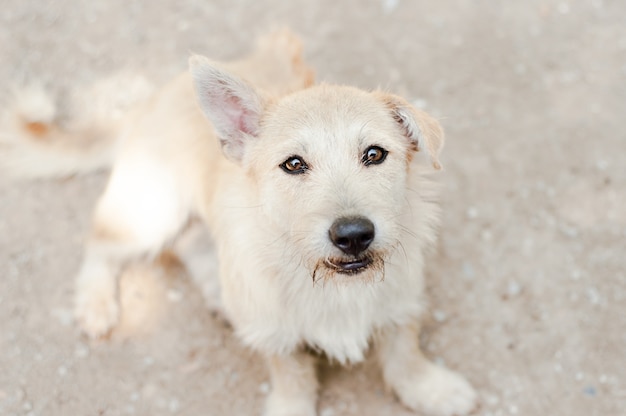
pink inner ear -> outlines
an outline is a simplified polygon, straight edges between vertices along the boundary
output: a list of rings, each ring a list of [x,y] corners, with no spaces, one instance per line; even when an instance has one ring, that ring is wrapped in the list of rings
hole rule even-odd
[[[211,100],[218,109],[218,111],[221,111],[226,118],[226,123],[228,123],[228,130],[232,132],[239,131],[251,135],[256,135],[255,118],[254,112],[246,108],[243,104],[241,99],[235,96],[229,91],[222,91],[222,94],[218,95],[218,94],[212,96]]]

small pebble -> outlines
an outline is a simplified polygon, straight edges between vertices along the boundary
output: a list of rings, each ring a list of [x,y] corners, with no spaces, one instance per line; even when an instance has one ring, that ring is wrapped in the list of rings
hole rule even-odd
[[[566,71],[561,74],[559,79],[562,84],[571,84],[577,81],[580,77],[578,73],[573,71]]]
[[[591,3],[594,7],[599,9],[603,8],[604,4],[603,5],[603,0],[592,0]]]
[[[433,312],[433,318],[438,322],[443,322],[447,319],[447,315],[444,311],[440,310],[436,310],[434,311]]]
[[[84,358],[88,356],[90,351],[89,352],[89,347],[81,343],[75,347],[74,354],[77,358]]]
[[[329,407],[322,409],[320,413],[320,416],[333,416],[335,415],[335,411],[333,408]]]
[[[382,3],[382,7],[383,11],[385,14],[389,14],[393,12],[397,7],[399,3],[399,0],[383,0]]]
[[[464,262],[462,266],[463,276],[467,278],[468,279],[473,279],[475,276],[474,268],[473,268],[472,264],[468,262]]]
[[[605,171],[608,167],[609,164],[608,161],[601,159],[596,162],[596,169],[600,171]]]
[[[52,314],[62,326],[67,327],[72,326],[74,321],[73,313],[71,310],[67,309],[62,309],[58,308],[60,309],[53,309]]]
[[[500,402],[500,400],[498,396],[494,395],[488,395],[485,400],[488,405],[493,407],[498,405]]]
[[[478,211],[476,207],[469,207],[466,212],[466,215],[468,219],[474,219],[478,217]]]
[[[183,295],[180,291],[176,290],[168,290],[167,293],[167,297],[170,302],[172,302],[176,303],[181,301],[183,297]]]
[[[26,397],[26,391],[22,388],[18,388],[18,389],[16,392],[16,399],[17,401],[21,401],[25,399]]]
[[[179,31],[184,32],[188,30],[190,26],[188,22],[186,21],[179,21],[176,26]]]
[[[600,303],[600,295],[598,291],[595,287],[591,287],[587,289],[587,297],[590,303],[594,305],[596,305]]]
[[[415,107],[419,109],[426,109],[428,105],[428,102],[424,99],[423,99],[419,98],[421,99],[416,99],[412,102]]]
[[[594,386],[588,386],[583,389],[584,394],[591,397],[596,396],[597,391],[596,390]]]
[[[579,231],[576,227],[572,226],[563,225],[559,227],[560,231],[566,236],[570,238],[574,238],[578,237],[579,233]]]
[[[178,399],[174,398],[171,398],[168,404],[168,410],[173,413],[177,412],[180,408],[180,403]]]
[[[507,287],[507,295],[510,297],[515,297],[519,295],[521,293],[522,289],[521,285],[518,282],[514,281],[510,281]]]
[[[259,392],[264,395],[267,395],[270,391],[270,387],[269,383],[265,382],[264,382],[259,385]]]
[[[229,379],[230,383],[236,383],[239,379],[239,375],[237,371],[234,371],[230,374]]]

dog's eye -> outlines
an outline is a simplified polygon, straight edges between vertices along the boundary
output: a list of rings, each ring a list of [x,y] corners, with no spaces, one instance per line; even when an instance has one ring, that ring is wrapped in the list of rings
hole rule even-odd
[[[388,151],[378,146],[371,146],[367,148],[363,154],[362,160],[363,164],[367,166],[373,164],[378,164],[382,163],[385,159],[388,153]]]
[[[284,162],[280,166],[286,173],[293,174],[303,174],[309,168],[305,161],[299,156],[291,156]]]

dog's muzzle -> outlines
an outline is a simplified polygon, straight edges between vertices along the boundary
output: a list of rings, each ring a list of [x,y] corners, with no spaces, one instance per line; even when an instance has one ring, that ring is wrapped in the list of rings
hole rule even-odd
[[[364,217],[343,217],[334,221],[329,230],[329,237],[332,243],[346,255],[346,258],[332,259],[327,259],[325,262],[327,266],[339,273],[350,274],[356,274],[366,269],[371,265],[373,261],[371,257],[365,254],[367,249],[373,241],[375,236],[375,228],[373,223],[368,219]]]

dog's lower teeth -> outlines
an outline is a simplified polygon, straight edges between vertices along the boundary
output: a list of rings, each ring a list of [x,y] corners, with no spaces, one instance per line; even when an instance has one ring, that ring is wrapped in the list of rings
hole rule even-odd
[[[338,272],[343,273],[351,273],[358,272],[366,268],[373,262],[369,259],[365,258],[365,259],[358,260],[345,262],[339,261],[336,262],[332,261],[327,261],[327,265],[334,269]]]

